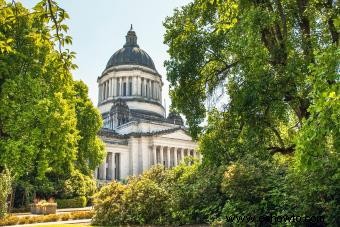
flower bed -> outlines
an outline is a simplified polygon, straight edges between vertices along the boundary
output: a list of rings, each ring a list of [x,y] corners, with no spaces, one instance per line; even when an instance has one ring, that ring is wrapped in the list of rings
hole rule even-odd
[[[0,220],[0,226],[13,225],[21,224],[25,224],[40,223],[45,222],[64,221],[71,220],[84,219],[88,219],[92,218],[93,214],[94,214],[93,211],[76,211],[76,212],[61,214],[53,214],[36,216],[32,216],[20,217],[13,215],[8,215],[4,218]]]

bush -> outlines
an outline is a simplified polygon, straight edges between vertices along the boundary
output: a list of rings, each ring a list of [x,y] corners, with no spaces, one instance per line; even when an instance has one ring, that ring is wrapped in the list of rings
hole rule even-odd
[[[92,222],[97,225],[104,225],[133,224],[163,224],[168,223],[171,217],[167,211],[170,203],[171,202],[169,193],[160,182],[164,182],[166,172],[160,167],[155,167],[147,172],[139,178],[135,177],[130,178],[127,184],[125,185],[115,181],[106,186],[104,186],[96,196],[94,201],[95,205],[95,215]]]
[[[80,219],[88,219],[92,218],[93,214],[94,214],[93,211],[78,211],[68,214],[54,214],[46,215],[34,216],[20,217],[9,215],[0,220],[0,226],[12,225],[21,224],[42,223],[43,222],[51,222],[60,220],[65,221],[71,219],[75,219],[73,220]]]
[[[19,222],[19,218],[17,216],[13,216],[9,215],[10,216],[5,216],[4,218],[0,219],[0,226],[13,225],[17,224]]]
[[[198,163],[190,166],[181,165],[166,171],[162,166],[156,166],[147,171],[141,177],[131,177],[126,185],[115,182],[103,187],[95,196],[95,215],[93,219],[93,224],[100,225],[139,224],[156,224],[160,225],[165,224],[184,224],[203,223],[208,222],[210,216],[219,214],[219,207],[223,206],[223,195],[219,191],[220,179],[222,174],[218,174],[214,171],[208,171],[200,167]]]
[[[87,200],[85,196],[80,196],[70,199],[57,199],[57,207],[60,208],[78,208],[85,207],[87,203]]]
[[[75,170],[71,175],[71,177],[65,181],[63,187],[62,196],[65,198],[71,198],[81,196],[85,196],[87,197],[93,195],[96,189],[96,184],[95,180],[91,177],[83,174],[78,170]]]

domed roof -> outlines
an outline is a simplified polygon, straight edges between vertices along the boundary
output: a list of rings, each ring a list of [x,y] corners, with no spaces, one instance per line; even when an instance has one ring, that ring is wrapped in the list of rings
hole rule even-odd
[[[167,120],[170,124],[171,123],[178,125],[182,125],[183,127],[184,123],[182,118],[178,113],[174,112],[170,112],[167,118]]]
[[[156,70],[154,63],[150,56],[143,50],[137,45],[137,38],[136,34],[133,30],[131,24],[131,27],[126,36],[126,44],[119,50],[112,55],[107,64],[105,69],[107,69],[113,66],[124,65],[139,65],[147,67],[151,69]]]

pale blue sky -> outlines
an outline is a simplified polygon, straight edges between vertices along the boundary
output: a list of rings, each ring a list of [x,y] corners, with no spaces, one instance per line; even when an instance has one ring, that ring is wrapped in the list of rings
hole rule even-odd
[[[168,83],[166,80],[166,72],[163,64],[165,60],[169,58],[167,52],[167,46],[163,44],[163,37],[165,30],[162,24],[166,16],[172,15],[175,8],[187,4],[191,0],[99,0],[95,1],[87,0],[60,0],[56,2],[70,14],[70,20],[66,21],[70,28],[68,33],[73,37],[73,44],[70,49],[77,53],[75,62],[79,68],[73,74],[75,79],[81,79],[88,85],[90,97],[96,106],[97,104],[97,78],[103,71],[111,55],[117,50],[121,48],[125,42],[125,36],[132,23],[138,37],[138,44],[143,49],[151,56],[159,73],[162,75],[164,83],[163,92],[163,97],[166,97],[167,110],[171,101],[168,96]],[[20,0],[25,6],[31,8],[39,0]]]

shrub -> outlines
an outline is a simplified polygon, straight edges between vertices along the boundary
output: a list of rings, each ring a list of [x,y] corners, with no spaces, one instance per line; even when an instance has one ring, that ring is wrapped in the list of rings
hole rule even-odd
[[[170,222],[170,215],[168,211],[168,207],[170,202],[170,196],[168,191],[161,185],[150,179],[143,177],[139,179],[136,178],[129,182],[128,187],[123,196],[124,207],[123,208],[127,209],[127,214],[125,222],[131,224],[164,224]]]
[[[0,226],[13,225],[17,224],[19,222],[19,218],[16,216],[8,215],[10,216],[5,216],[4,218],[0,219]]]
[[[36,216],[18,217],[13,215],[9,215],[0,220],[0,226],[12,225],[21,224],[29,224],[33,223],[50,222],[61,220],[66,221],[64,220],[75,219],[91,219],[94,213],[93,211],[77,211],[69,214],[53,214]]]
[[[86,197],[93,195],[96,189],[96,183],[93,177],[88,176],[83,174],[78,170],[75,170],[71,175],[71,177],[64,182],[62,196],[66,198],[71,198],[81,196],[88,196]]]
[[[126,210],[123,209],[124,203],[122,198],[125,190],[127,186],[115,181],[114,181],[109,184],[101,188],[101,190],[96,194],[94,199],[95,209],[95,213],[93,218],[93,222],[97,225],[104,225],[113,226],[124,222]]]
[[[63,214],[61,214],[59,215],[61,220],[64,221],[71,219],[71,215],[67,213]]]
[[[57,199],[57,207],[60,208],[78,208],[85,207],[87,203],[87,200],[85,196],[80,196],[70,199]]]
[[[75,211],[77,212],[72,212],[70,215],[71,218],[75,220],[78,219],[91,219],[93,217],[94,213],[93,211]]]

